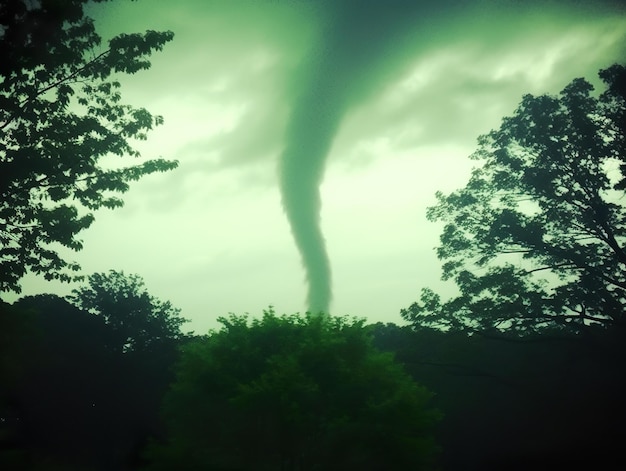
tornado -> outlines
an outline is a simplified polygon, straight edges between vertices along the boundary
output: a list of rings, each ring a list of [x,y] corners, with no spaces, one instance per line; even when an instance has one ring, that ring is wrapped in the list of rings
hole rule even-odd
[[[289,222],[294,239],[301,256],[308,284],[307,304],[309,313],[328,313],[332,297],[330,263],[321,226],[321,204],[320,185],[323,181],[325,162],[334,138],[340,124],[343,111],[340,101],[336,100],[323,83],[319,83],[306,90],[295,105],[288,125],[286,142],[280,163],[279,179],[283,207]]]
[[[283,208],[290,225],[293,238],[301,256],[308,286],[307,300],[308,312],[329,314],[332,297],[331,267],[321,226],[321,202],[320,187],[323,180],[326,160],[345,114],[355,104],[368,95],[383,78],[381,63],[388,64],[390,56],[397,58],[399,54],[390,54],[387,46],[396,41],[406,19],[402,8],[385,8],[384,2],[359,2],[347,0],[341,2],[328,2],[328,10],[316,44],[311,49],[297,76],[298,82],[292,87],[295,91],[285,137],[285,145],[279,164],[279,181]],[[405,2],[395,0],[399,5]]]

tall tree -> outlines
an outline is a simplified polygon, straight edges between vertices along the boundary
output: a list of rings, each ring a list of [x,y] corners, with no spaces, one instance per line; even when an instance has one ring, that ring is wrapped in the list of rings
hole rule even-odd
[[[126,275],[122,272],[112,270],[107,273],[96,273],[88,276],[88,285],[75,289],[69,299],[73,304],[80,308],[102,317],[112,330],[114,339],[109,348],[124,352],[150,350],[153,346],[178,340],[184,337],[179,328],[188,321],[180,316],[180,309],[173,307],[169,301],[162,301],[154,297],[147,292],[142,278],[138,275]]]
[[[623,197],[626,186],[626,86],[626,67],[616,64],[599,73],[607,88],[599,96],[594,95],[592,84],[581,78],[575,79],[557,96],[524,96],[514,115],[503,120],[501,127],[479,138],[479,149],[470,157],[483,163],[474,170],[466,187],[447,195],[437,193],[438,203],[427,211],[428,219],[445,223],[437,253],[443,262],[443,278],[455,280],[461,295],[444,302],[433,290],[423,289],[420,302],[402,311],[403,317],[417,325],[443,326],[460,329],[504,329],[525,333],[548,328],[576,330],[587,324],[624,325],[626,298],[626,216]]]
[[[48,279],[70,280],[80,266],[64,259],[55,248],[55,244],[79,251],[83,245],[76,235],[91,225],[95,217],[90,212],[101,207],[116,208],[124,203],[112,194],[127,191],[130,182],[150,173],[174,169],[178,163],[159,159],[146,161],[137,165],[112,169],[101,164],[101,159],[108,155],[140,157],[131,140],[146,139],[146,132],[162,122],[162,117],[150,114],[147,110],[122,104],[118,76],[150,68],[149,56],[173,38],[173,33],[148,31],[144,34],[121,34],[111,39],[103,48],[92,19],[84,15],[85,0],[0,1],[0,175],[0,291],[20,291],[19,279],[28,271],[42,274]]]

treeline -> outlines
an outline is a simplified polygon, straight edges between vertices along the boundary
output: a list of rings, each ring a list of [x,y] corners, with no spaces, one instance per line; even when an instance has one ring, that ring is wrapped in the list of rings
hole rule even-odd
[[[623,331],[591,328],[584,333],[522,337],[514,335],[471,335],[383,324],[366,325],[361,321],[300,315],[279,316],[271,311],[252,321],[240,315],[222,319],[223,328],[208,335],[189,335],[158,342],[145,349],[121,350],[114,330],[101,316],[81,310],[54,295],[41,295],[1,306],[0,468],[4,469],[63,470],[258,469],[562,469],[583,465],[603,470],[620,458],[626,409],[625,339]]]
[[[444,470],[493,470],[615,469],[621,459],[624,435],[622,424],[626,418],[626,406],[622,399],[626,391],[626,333],[622,330],[608,330],[597,326],[591,327],[583,333],[518,335],[509,333],[488,335],[421,329],[415,330],[407,326],[376,324],[372,326],[375,346],[394,353],[397,359],[416,380],[435,393],[432,404],[444,413],[436,435],[443,448],[439,463]]]

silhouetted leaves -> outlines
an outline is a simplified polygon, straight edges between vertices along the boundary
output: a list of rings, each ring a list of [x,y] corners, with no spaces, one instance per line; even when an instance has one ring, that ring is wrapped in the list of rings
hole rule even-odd
[[[438,204],[428,209],[429,220],[446,222],[436,254],[443,262],[443,279],[453,279],[461,291],[460,296],[444,302],[430,290],[423,290],[421,301],[402,311],[403,317],[416,325],[472,330],[496,328],[528,333],[551,326],[560,326],[576,330],[591,323],[623,325],[626,302],[626,217],[622,200],[624,182],[616,173],[616,166],[625,159],[624,120],[626,109],[624,81],[626,68],[614,65],[599,73],[608,88],[598,97],[593,95],[593,86],[583,79],[575,79],[557,96],[524,96],[514,115],[503,119],[501,127],[479,138],[479,148],[471,157],[483,163],[473,171],[467,186],[448,195],[437,193]]]
[[[88,276],[88,285],[74,290],[70,300],[77,306],[101,317],[114,334],[114,340],[107,346],[113,350],[121,352],[140,351],[149,351],[154,345],[171,343],[183,337],[180,328],[187,320],[180,316],[180,309],[174,308],[169,301],[162,301],[150,295],[145,288],[142,278],[137,275],[126,275],[122,272],[111,270],[107,273],[96,273]]]
[[[126,192],[129,183],[147,174],[174,169],[178,163],[159,159],[117,169],[100,165],[100,160],[108,155],[140,157],[131,140],[146,139],[146,132],[162,122],[162,118],[122,103],[116,74],[133,73],[151,66],[148,57],[173,38],[173,33],[149,31],[144,34],[122,34],[110,40],[104,49],[91,19],[83,15],[84,0],[26,2],[18,0],[0,3],[0,48],[3,52],[0,67],[0,291],[20,290],[19,280],[28,271],[44,274],[48,279],[70,280],[79,267],[59,255],[53,243],[75,250],[83,248],[77,234],[90,226],[94,219],[89,211],[103,207],[116,208],[123,202],[112,194]]]

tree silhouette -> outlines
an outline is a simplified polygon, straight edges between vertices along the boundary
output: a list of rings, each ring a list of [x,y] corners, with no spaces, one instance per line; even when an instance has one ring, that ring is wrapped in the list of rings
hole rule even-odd
[[[437,428],[437,438],[443,449],[440,458],[441,469],[483,470],[536,469],[613,469],[623,454],[623,424],[626,417],[626,409],[623,399],[626,388],[626,372],[623,367],[626,356],[625,332],[621,329],[608,329],[600,325],[588,326],[583,335],[572,332],[561,332],[558,338],[540,332],[533,335],[510,333],[496,335],[469,335],[461,331],[444,331],[422,327],[418,329],[380,323],[369,327],[373,330],[375,345],[384,351],[391,351],[413,377],[429,389],[436,392],[432,405],[444,411],[444,416]]]
[[[82,469],[103,470],[135,469],[140,463],[140,451],[149,436],[159,434],[161,430],[158,411],[163,394],[173,377],[171,368],[177,355],[176,345],[160,342],[152,344],[149,351],[123,352],[110,346],[117,345],[118,335],[103,317],[79,309],[54,294],[23,297],[12,305],[0,303],[0,434],[0,469]]]
[[[129,182],[151,173],[176,168],[176,162],[159,159],[121,168],[103,167],[99,161],[108,155],[139,157],[139,153],[131,146],[131,139],[146,139],[146,132],[162,122],[162,117],[151,115],[147,110],[122,103],[117,76],[149,68],[148,57],[173,38],[173,33],[148,31],[144,34],[122,34],[112,38],[104,49],[91,18],[84,16],[83,8],[87,0],[42,0],[38,2],[18,0],[0,3],[0,136],[0,291],[20,290],[19,280],[28,270],[42,274],[48,279],[70,280],[80,266],[64,259],[53,245],[58,244],[73,250],[80,250],[83,243],[75,236],[95,219],[89,211],[103,207],[114,208],[122,205],[122,200],[111,194],[127,191]]]
[[[174,308],[169,301],[161,301],[150,295],[145,288],[142,278],[138,275],[126,275],[122,272],[111,270],[107,273],[96,273],[88,276],[88,285],[75,289],[69,299],[77,307],[101,316],[114,334],[114,339],[108,347],[115,351],[126,352],[149,351],[156,345],[175,342],[183,337],[180,328],[187,320],[180,316],[180,309]]]
[[[164,400],[164,416],[168,431],[166,443],[151,448],[152,469],[326,470],[351,469],[375,470],[402,469],[418,469],[430,460],[435,449],[432,440],[433,426],[438,414],[427,406],[430,394],[411,379],[389,354],[382,353],[374,348],[362,322],[311,315],[278,316],[270,309],[262,317],[249,323],[245,315],[220,318],[223,328],[185,346],[177,370],[177,378]]]
[[[117,412],[121,408],[114,395],[119,389],[120,362],[102,346],[110,333],[101,319],[77,309],[61,298],[53,295],[40,295],[21,299],[12,306],[5,305],[2,314],[5,322],[13,320],[14,327],[9,331],[18,343],[6,352],[19,369],[16,375],[7,374],[7,368],[0,368],[5,410],[0,409],[0,414],[6,414],[8,405],[9,419],[3,423],[13,438],[4,454],[0,453],[0,461],[13,469],[44,469],[43,463],[57,463],[68,469],[75,469],[72,464],[107,457],[99,456],[97,452],[108,445],[107,452],[120,434],[114,430],[121,428]],[[13,463],[15,457],[19,457],[21,461]],[[26,347],[18,348],[20,343]]]
[[[443,303],[433,290],[423,289],[420,302],[402,311],[403,317],[417,326],[435,326],[459,329],[495,329],[529,333],[547,329],[576,331],[588,324],[623,325],[626,302],[626,217],[623,200],[626,177],[625,129],[626,103],[625,88],[626,68],[617,64],[599,73],[608,88],[599,96],[594,96],[592,85],[581,78],[575,79],[557,96],[525,96],[514,115],[503,120],[501,127],[479,138],[479,149],[470,157],[484,163],[474,170],[466,187],[447,195],[437,192],[438,204],[428,209],[428,219],[445,223],[437,253],[443,261],[443,278],[455,280],[461,295]]]

